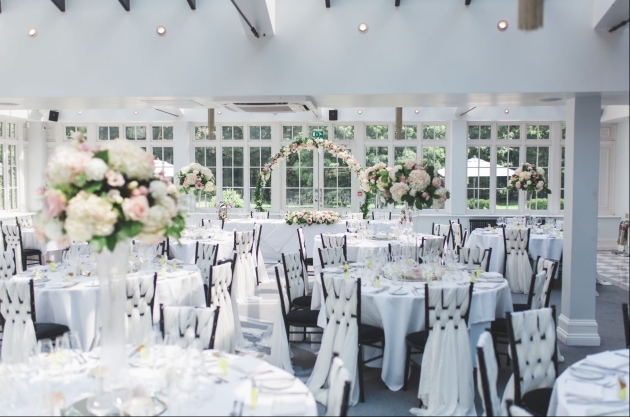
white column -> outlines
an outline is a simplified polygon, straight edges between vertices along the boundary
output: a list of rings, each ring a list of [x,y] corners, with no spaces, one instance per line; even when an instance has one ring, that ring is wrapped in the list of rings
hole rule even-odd
[[[465,214],[467,205],[467,122],[464,120],[453,120],[451,123],[451,141],[450,148],[451,156],[450,165],[447,170],[450,176],[451,198],[450,197],[451,213],[453,216]]]
[[[42,122],[29,121],[27,129],[28,139],[27,152],[25,157],[28,170],[25,175],[26,181],[26,187],[25,187],[27,207],[29,211],[39,211],[41,208],[41,201],[37,191],[45,185],[44,175],[48,156],[45,124]]]
[[[175,178],[181,168],[193,162],[194,162],[194,151],[191,144],[190,125],[188,122],[174,122],[173,126],[174,170]]]
[[[565,164],[564,264],[561,313],[559,317],[557,333],[559,340],[568,345],[589,346],[600,346],[600,340],[595,314],[597,243],[600,136],[601,96],[594,97],[579,97],[567,101],[567,124]]]

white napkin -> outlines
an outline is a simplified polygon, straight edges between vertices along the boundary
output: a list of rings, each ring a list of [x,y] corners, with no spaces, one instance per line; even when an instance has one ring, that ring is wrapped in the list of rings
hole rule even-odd
[[[587,355],[585,362],[602,368],[611,369],[619,369],[623,367],[627,372],[629,364],[629,359],[615,354],[612,352],[604,352],[599,354],[591,355]]]
[[[566,393],[567,397],[574,397],[580,399],[590,400],[598,402],[602,401],[603,397],[603,388],[602,386],[586,382],[583,382],[571,379],[566,379]]]
[[[495,272],[482,272],[481,275],[481,277],[486,278],[503,278],[503,276],[501,273]]]
[[[326,267],[321,270],[322,272],[335,273],[343,272],[343,269],[339,267]]]
[[[271,368],[269,364],[259,359],[255,358],[251,356],[240,356],[235,358],[229,362],[229,367],[238,371],[244,374],[253,374],[261,372]]]

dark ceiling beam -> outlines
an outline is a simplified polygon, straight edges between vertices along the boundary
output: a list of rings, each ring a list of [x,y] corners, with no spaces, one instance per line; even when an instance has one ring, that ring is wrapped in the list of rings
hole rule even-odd
[[[395,0],[395,7],[399,7],[400,5],[400,0]]]
[[[120,3],[125,10],[129,12],[130,10],[130,1],[132,0],[119,0]]]
[[[189,5],[192,10],[196,10],[196,0],[187,0]]]
[[[65,0],[52,0],[52,1],[62,13],[66,11]]]
[[[330,0],[325,0],[325,2],[326,8],[330,8]]]
[[[469,6],[470,5],[472,0],[465,0],[465,6]]]

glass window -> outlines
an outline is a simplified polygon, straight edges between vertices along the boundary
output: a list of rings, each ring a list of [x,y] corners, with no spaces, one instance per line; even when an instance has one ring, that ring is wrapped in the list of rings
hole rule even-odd
[[[126,126],[125,129],[125,136],[127,140],[130,140],[145,141],[147,137],[146,134],[146,126]]]
[[[0,121],[0,138],[4,137],[4,135],[3,122]]]
[[[99,126],[98,129],[98,139],[101,140],[109,140],[120,139],[119,128],[118,126]]]
[[[366,125],[366,140],[388,140],[388,125]]]
[[[16,124],[14,123],[7,123],[7,135],[6,133],[7,138],[14,139],[16,138]]]
[[[446,148],[437,146],[423,146],[422,151],[423,165],[432,164],[435,168],[439,177],[445,180],[446,168]]]
[[[520,166],[520,147],[497,147],[496,154],[497,159],[496,176],[497,180],[496,187],[496,208],[499,210],[518,210],[518,191],[508,191],[507,187],[509,179]]]
[[[350,169],[345,162],[329,153],[324,151],[323,176],[324,185],[323,190],[324,206],[327,208],[351,208],[351,173]]]
[[[87,140],[88,139],[87,128],[86,126],[66,126],[65,129],[65,140],[67,141],[71,141],[73,140],[72,135],[77,132],[81,132],[82,133],[85,140]]]
[[[242,126],[222,126],[222,136],[223,140],[242,140],[244,139],[243,128]]]
[[[423,125],[423,140],[442,140],[446,138],[446,125]]]
[[[314,175],[313,160],[314,162],[312,150],[303,150],[299,153],[291,153],[286,159],[286,207],[294,207],[313,208],[313,179]]]
[[[374,165],[381,162],[388,164],[388,147],[366,147],[366,168]]]
[[[253,209],[254,205],[254,200],[256,187],[260,172],[265,163],[267,163],[271,157],[271,147],[249,147],[250,169],[250,201],[253,201],[250,205]],[[263,186],[262,191],[263,206],[268,210],[271,206],[271,179]]]
[[[5,208],[5,182],[4,169],[0,169],[0,210],[4,210]],[[5,147],[4,145],[0,144],[0,164],[4,159],[4,151]]]
[[[564,202],[565,180],[565,149],[566,149],[563,145],[561,152],[561,182],[560,203],[560,209],[564,211]]]
[[[520,140],[520,125],[497,125],[497,140]]]
[[[222,147],[222,161],[223,165],[222,170],[222,186],[223,202],[227,204],[231,203],[233,207],[241,208],[244,207],[244,162],[243,147]]]
[[[309,138],[313,138],[313,131],[316,130],[321,130],[323,131],[323,135],[325,140],[329,139],[329,133],[328,126],[326,125],[317,125],[313,126],[308,126],[309,132]]]
[[[490,206],[490,165],[491,167],[490,147],[475,146],[473,147],[468,147],[467,178],[467,208],[478,210],[489,210]]]
[[[545,171],[545,176],[548,178],[549,158],[550,148],[548,147],[527,146],[526,149],[526,163],[534,164],[539,168],[543,168]],[[535,193],[531,200],[527,202],[527,208],[531,210],[548,210],[548,195],[544,193]]]
[[[152,139],[155,140],[173,140],[173,126],[153,126],[152,129],[152,135],[153,133]]]
[[[566,125],[563,125],[562,128],[562,139],[565,140],[566,138]]]
[[[412,160],[417,160],[417,147],[413,146],[408,147],[394,147],[394,156],[395,164],[399,164],[403,161]]]
[[[491,132],[492,130],[490,125],[468,125],[468,140],[491,140]]]
[[[211,169],[213,174],[215,177],[215,185],[216,183],[216,174],[217,160],[216,147],[195,147],[195,162],[207,168]],[[216,191],[208,195],[204,195],[200,196],[197,203],[197,207],[208,208],[216,207]]]
[[[8,209],[13,210],[18,208],[18,194],[17,171],[17,149],[16,145],[7,145],[7,157],[8,197]]]
[[[253,140],[271,140],[271,126],[250,126],[250,139]]]
[[[404,140],[414,140],[418,138],[417,132],[418,128],[416,125],[404,125],[402,126],[401,139]]]
[[[283,140],[292,141],[296,141],[303,138],[303,131],[302,126],[283,126],[282,129],[282,138]]]
[[[208,126],[195,126],[194,133],[194,139],[197,140],[215,140],[216,136],[216,124],[213,128],[213,135],[211,138],[207,136],[209,133]]]
[[[334,140],[354,140],[354,126],[334,126]]]
[[[550,125],[527,125],[526,129],[527,131],[527,139],[537,139],[541,140],[546,139],[550,139]]]
[[[174,174],[173,169],[174,171],[173,164],[174,159],[173,152],[174,147],[158,147],[154,146],[152,149],[152,153],[155,159],[155,172],[163,172],[166,178],[173,178]]]

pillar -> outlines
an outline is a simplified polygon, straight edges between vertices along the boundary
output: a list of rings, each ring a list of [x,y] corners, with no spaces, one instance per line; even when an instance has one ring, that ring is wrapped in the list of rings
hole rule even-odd
[[[45,126],[44,122],[28,121],[27,131],[28,139],[28,145],[25,157],[28,169],[25,175],[26,183],[26,187],[22,188],[26,191],[26,200],[28,211],[35,212],[41,210],[41,200],[38,194],[38,190],[45,185],[45,170],[47,163],[48,153]]]
[[[453,120],[451,123],[451,143],[450,150],[451,154],[450,167],[446,167],[450,176],[450,188],[451,196],[450,200],[452,217],[457,217],[457,215],[465,215],[467,206],[467,120]]]

